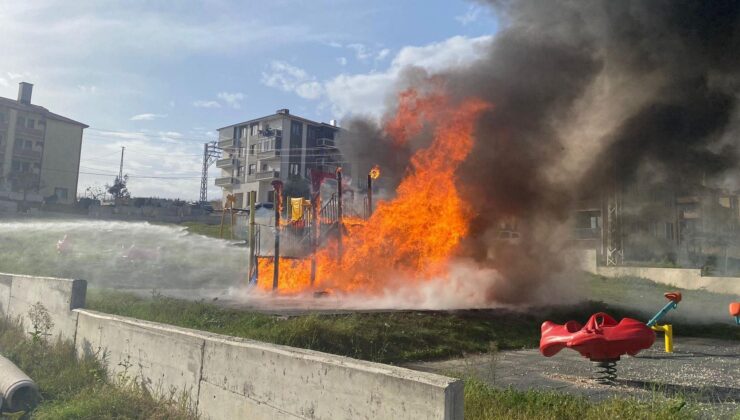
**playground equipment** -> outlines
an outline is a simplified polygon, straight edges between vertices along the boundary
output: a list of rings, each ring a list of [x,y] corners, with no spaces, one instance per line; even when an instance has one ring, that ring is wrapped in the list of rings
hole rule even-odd
[[[729,306],[729,311],[731,316],[733,316],[735,320],[737,325],[740,325],[740,302],[731,302]]]
[[[566,347],[576,350],[583,356],[594,362],[597,371],[594,379],[598,382],[606,384],[613,384],[617,377],[616,364],[624,354],[635,355],[642,350],[649,348],[653,345],[655,338],[653,330],[641,322],[630,318],[624,318],[618,322],[608,314],[601,312],[591,315],[585,326],[573,320],[569,321],[562,325],[547,321],[542,324],[541,331],[540,352],[546,357],[551,357]]]
[[[220,228],[219,234],[222,239],[223,237],[224,223],[224,219],[227,212],[230,214],[230,219],[231,235],[230,237],[233,241],[234,235],[234,205],[236,201],[236,197],[232,194],[228,194],[223,207]]]
[[[664,332],[665,351],[668,353],[673,353],[673,332],[672,325],[670,324],[659,325],[658,322],[670,311],[677,308],[678,304],[681,300],[682,296],[680,292],[670,292],[663,294],[669,301],[656,315],[648,321],[647,326],[651,328],[653,331]]]

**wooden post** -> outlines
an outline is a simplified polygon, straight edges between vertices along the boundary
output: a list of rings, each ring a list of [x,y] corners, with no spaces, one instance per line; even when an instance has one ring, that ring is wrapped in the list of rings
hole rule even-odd
[[[368,174],[367,179],[367,185],[368,191],[367,195],[368,201],[368,218],[372,215],[373,209],[373,203],[372,182],[372,178],[370,174]]]
[[[256,270],[256,263],[257,265],[255,247],[256,247],[255,240],[255,214],[256,191],[249,191],[249,229],[248,236],[249,248],[248,271],[251,280],[252,273]]]
[[[342,168],[340,167],[336,169],[337,191],[337,224],[338,232],[337,236],[338,242],[338,260],[341,264],[343,252],[343,196],[342,173]]]
[[[311,237],[312,252],[311,259],[310,282],[311,286],[315,285],[317,266],[316,256],[318,248],[320,231],[319,232],[320,218],[320,193],[316,192],[313,196],[311,210],[312,214]]]
[[[276,179],[272,184],[274,191],[275,228],[273,272],[273,291],[276,291],[278,287],[279,269],[280,247],[280,229],[282,193],[282,182]]]

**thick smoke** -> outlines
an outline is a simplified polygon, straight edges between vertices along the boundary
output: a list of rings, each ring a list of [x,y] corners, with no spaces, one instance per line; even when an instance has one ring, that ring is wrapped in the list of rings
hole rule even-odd
[[[579,200],[611,186],[618,178],[624,188],[630,183],[649,183],[656,179],[687,179],[691,182],[723,177],[738,163],[737,116],[738,79],[740,67],[740,3],[735,1],[521,1],[486,1],[500,19],[501,28],[482,59],[470,66],[431,78],[414,68],[399,86],[422,88],[443,80],[446,91],[456,99],[479,97],[494,105],[479,121],[473,150],[458,174],[461,191],[476,213],[463,254],[499,271],[502,279],[485,291],[489,299],[504,302],[530,301],[549,292],[555,278],[564,276],[568,221]],[[387,163],[383,155],[393,148],[381,135],[374,135],[372,146],[363,151],[367,159]],[[504,225],[516,223],[522,237],[516,247],[495,237]],[[391,166],[393,175],[404,173],[397,158]]]

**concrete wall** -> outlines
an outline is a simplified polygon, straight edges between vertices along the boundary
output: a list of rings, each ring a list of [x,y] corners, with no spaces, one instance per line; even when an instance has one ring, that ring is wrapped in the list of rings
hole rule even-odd
[[[646,278],[659,283],[671,285],[686,289],[705,289],[713,292],[740,295],[740,277],[718,277],[702,276],[701,269],[671,268],[627,266],[608,267],[597,265],[596,254],[592,249],[583,252],[580,262],[580,268],[589,272],[608,277],[615,277],[626,276]]]
[[[278,418],[337,419],[463,419],[463,382],[451,378],[307,350],[274,345],[254,341],[211,335],[205,343],[199,407],[213,419],[229,418],[269,419]]]
[[[93,355],[106,355],[103,359],[109,372],[115,375],[124,375],[130,378],[140,380],[155,392],[165,393],[173,389],[188,395],[191,401],[197,400],[202,363],[204,339],[195,335],[192,331],[171,326],[84,310],[76,310],[79,315],[75,344],[78,354]]]
[[[142,381],[153,392],[165,395],[172,391],[188,396],[191,403],[205,418],[218,419],[442,419],[463,420],[463,382],[452,378],[308,350],[270,344],[80,309],[71,309],[84,304],[85,281],[0,274],[0,311],[12,317],[20,317],[26,324],[28,308],[40,300],[48,310],[55,324],[54,334],[73,340],[79,354],[95,354],[106,363],[110,373]]]
[[[5,315],[15,319],[19,319],[25,329],[30,331],[31,325],[28,313],[32,306],[40,301],[48,311],[54,325],[49,333],[55,338],[60,336],[65,339],[74,340],[77,323],[77,314],[72,310],[84,306],[87,285],[85,280],[74,280],[44,277],[37,277],[7,274],[0,274],[0,307]],[[1,302],[5,295],[7,296],[7,306]],[[11,292],[7,295],[8,283]]]

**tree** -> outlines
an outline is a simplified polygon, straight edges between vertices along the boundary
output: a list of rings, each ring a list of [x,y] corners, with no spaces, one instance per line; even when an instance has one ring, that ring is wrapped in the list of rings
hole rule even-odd
[[[130,198],[130,194],[127,189],[127,185],[128,175],[123,175],[123,177],[116,177],[113,185],[106,185],[107,190],[117,201],[121,199],[125,199]]]
[[[23,192],[22,207],[18,210],[26,210],[27,193],[31,192],[37,192],[41,189],[40,180],[40,175],[32,172],[20,170],[13,170],[8,175],[8,182],[9,180],[13,192]]]

